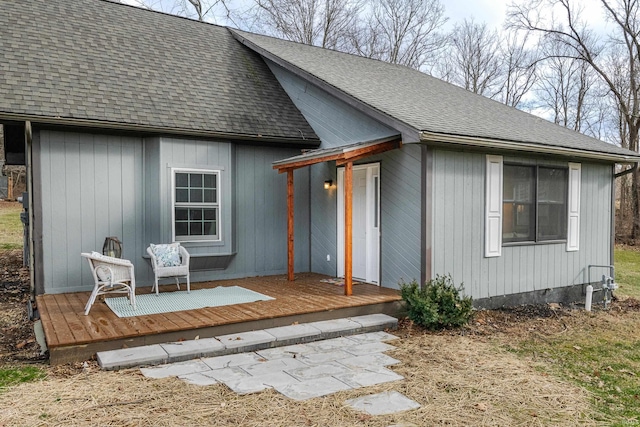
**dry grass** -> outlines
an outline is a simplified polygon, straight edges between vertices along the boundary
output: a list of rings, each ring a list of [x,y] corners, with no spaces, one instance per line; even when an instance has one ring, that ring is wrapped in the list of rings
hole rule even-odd
[[[516,426],[521,425],[594,425],[588,394],[581,389],[540,373],[532,366],[515,355],[501,350],[477,336],[473,337],[408,333],[404,329],[405,337],[393,343],[399,348],[389,354],[403,361],[394,370],[404,376],[406,380],[336,394],[303,402],[292,401],[273,391],[239,397],[222,385],[202,387],[187,384],[177,379],[153,380],[145,378],[136,370],[102,372],[92,365],[83,373],[66,376],[53,372],[47,380],[16,386],[2,394],[0,406],[0,426],[116,425],[136,426],[214,425],[219,426],[385,426],[401,423],[412,423],[419,426],[439,424],[456,425]],[[386,390],[396,390],[417,401],[422,405],[421,409],[394,415],[371,417],[357,412],[344,405],[344,400]]]

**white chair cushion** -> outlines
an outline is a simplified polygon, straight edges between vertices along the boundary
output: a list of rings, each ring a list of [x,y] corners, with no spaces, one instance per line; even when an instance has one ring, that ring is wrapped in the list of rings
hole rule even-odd
[[[161,244],[157,245],[153,244],[150,244],[151,249],[156,259],[156,262],[159,267],[173,267],[181,265],[180,252],[179,253],[180,243],[173,243],[171,244]]]
[[[157,274],[158,277],[165,277],[186,276],[189,274],[189,267],[185,265],[185,266],[179,265],[181,266],[163,267],[158,269]]]

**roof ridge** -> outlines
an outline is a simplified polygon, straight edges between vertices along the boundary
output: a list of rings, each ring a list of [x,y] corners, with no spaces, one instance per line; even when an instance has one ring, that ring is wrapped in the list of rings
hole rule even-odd
[[[310,78],[324,90],[331,88],[333,95],[339,97],[343,95],[376,115],[379,120],[393,128],[402,124],[418,132],[442,135],[454,135],[482,140],[487,139],[508,141],[516,150],[528,144],[546,145],[574,149],[586,152],[593,151],[639,156],[608,141],[603,141],[594,136],[564,127],[547,119],[469,90],[418,70],[381,61],[368,61],[366,57],[314,46],[316,50],[307,48],[305,44],[238,30],[234,30],[236,38],[262,55],[279,59],[277,63],[304,78]]]
[[[173,14],[166,12],[154,9],[142,7],[116,0],[94,0],[97,1],[132,8],[136,10],[153,13],[166,16],[171,18],[175,18],[184,20],[192,22],[198,24],[205,24],[210,25],[221,28],[227,28],[227,26],[219,24],[206,21],[202,21],[184,16],[180,15]]]
[[[233,32],[244,33],[257,36],[264,37],[284,42],[316,49],[323,51],[328,51],[361,59],[373,61],[383,64],[386,66],[392,66],[403,69],[420,72],[421,73],[433,77],[421,71],[411,67],[401,64],[388,62],[377,58],[368,57],[355,53],[347,52],[331,48],[308,44],[271,35],[258,33],[231,27],[232,26],[227,26],[228,29]]]

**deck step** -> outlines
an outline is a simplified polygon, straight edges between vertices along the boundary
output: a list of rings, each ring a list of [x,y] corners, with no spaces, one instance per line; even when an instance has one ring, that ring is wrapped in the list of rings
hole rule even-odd
[[[190,360],[202,357],[210,357],[261,350],[271,348],[369,332],[381,331],[387,329],[393,330],[397,328],[398,319],[384,314],[371,314],[359,316],[291,325],[201,339],[159,344],[114,350],[97,352],[97,360],[102,370],[115,370],[134,367],[155,365]]]

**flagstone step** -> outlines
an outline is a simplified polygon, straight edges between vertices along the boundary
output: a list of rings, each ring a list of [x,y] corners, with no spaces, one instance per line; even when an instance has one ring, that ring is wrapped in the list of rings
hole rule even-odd
[[[262,350],[272,348],[371,332],[397,329],[398,319],[384,314],[372,314],[340,319],[299,324],[201,339],[105,351],[97,353],[97,360],[101,368],[105,370],[115,370],[140,366],[147,366],[184,361],[205,357],[211,357]]]

